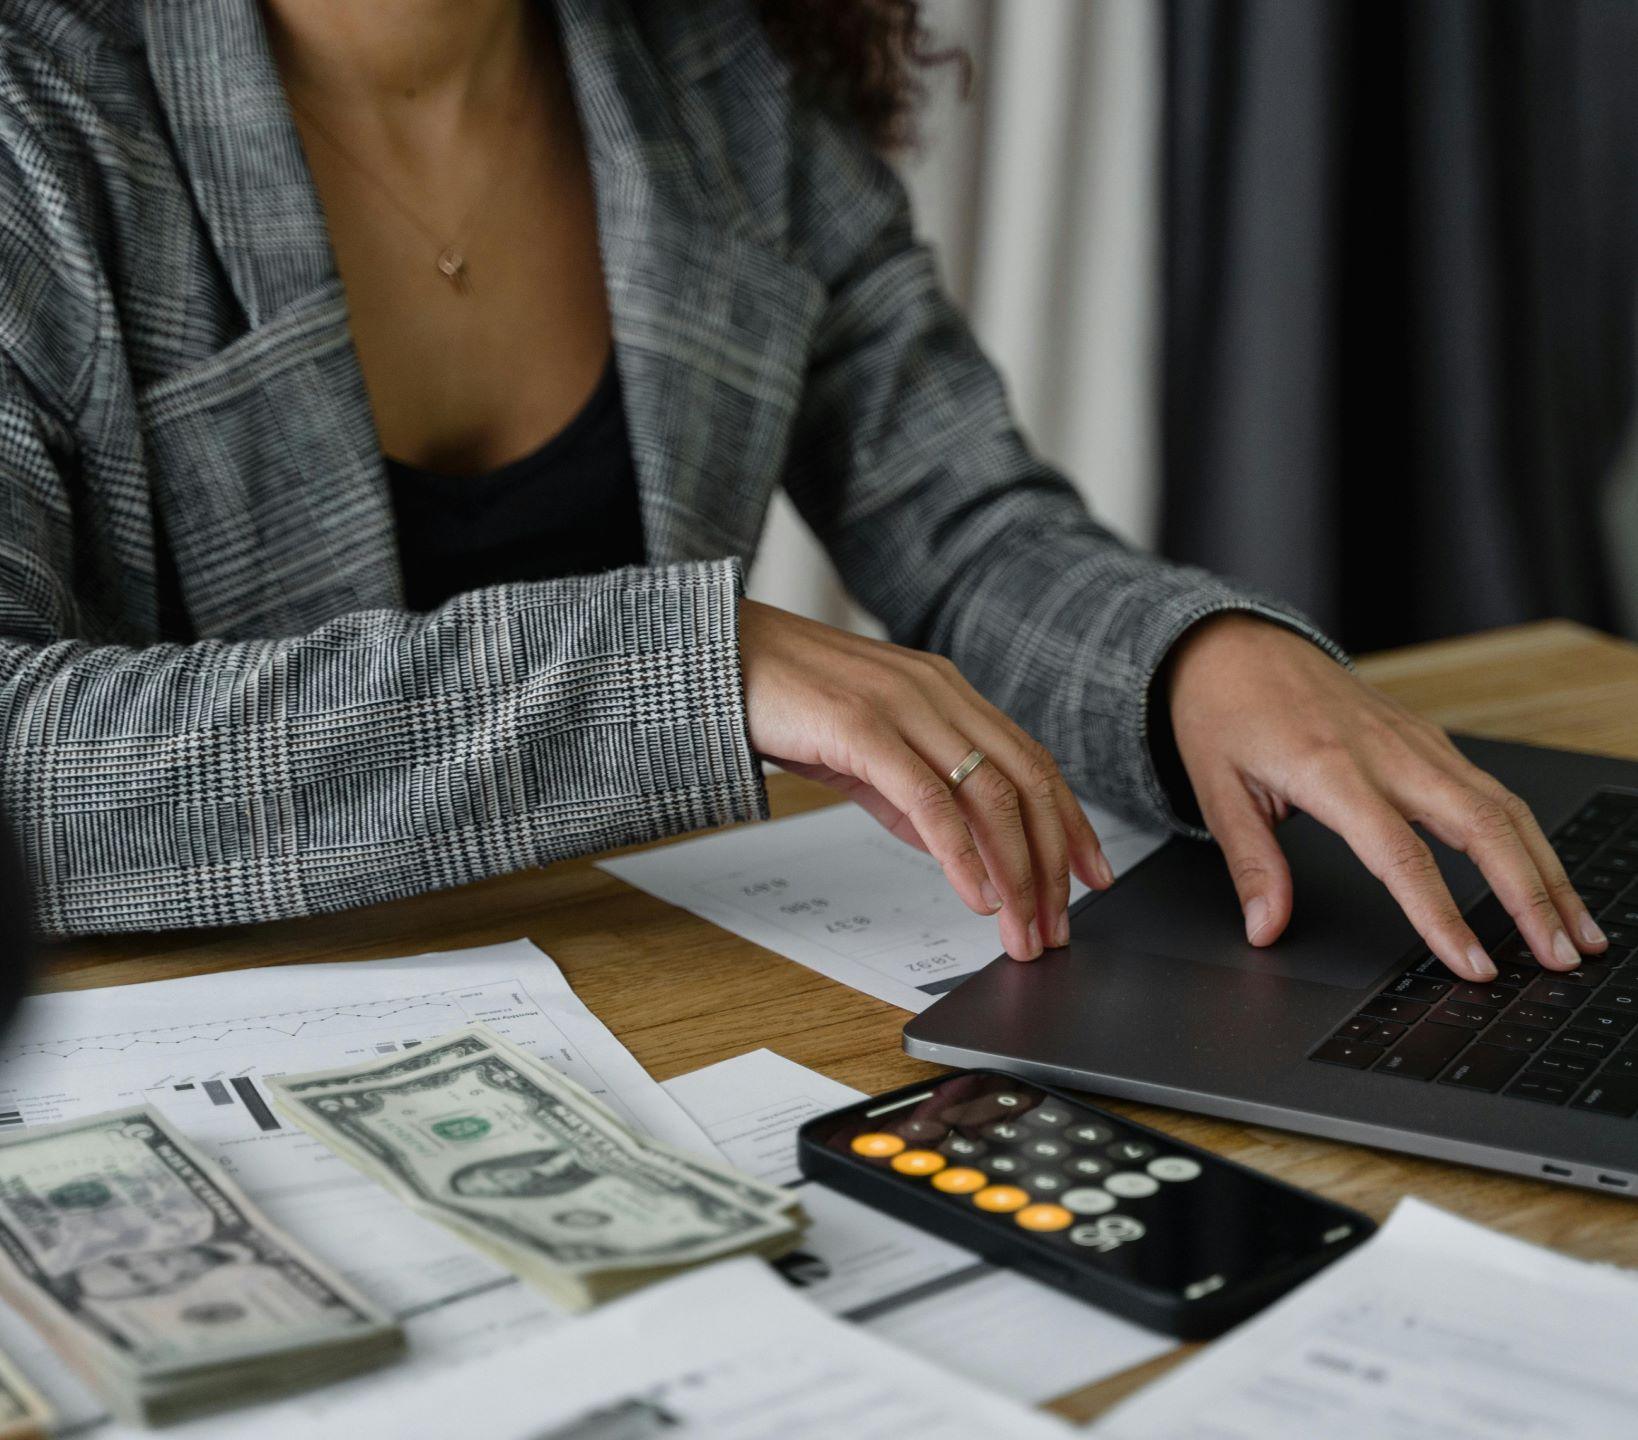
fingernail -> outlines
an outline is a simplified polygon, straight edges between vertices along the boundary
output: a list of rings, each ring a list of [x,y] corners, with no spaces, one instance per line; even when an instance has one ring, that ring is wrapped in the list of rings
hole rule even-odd
[[[1114,872],[1106,856],[1100,850],[1095,858],[1094,871],[1102,886],[1107,887],[1114,882]]]
[[[1042,944],[1038,920],[1032,919],[1029,923],[1026,934],[1027,943],[1033,959],[1042,953]]]
[[[1244,912],[1245,924],[1248,940],[1254,943],[1267,927],[1270,921],[1270,907],[1263,897],[1258,896],[1253,898],[1245,907]]]
[[[1069,914],[1065,911],[1059,916],[1054,925],[1052,942],[1055,947],[1063,947],[1069,943],[1070,932]]]
[[[1466,958],[1476,978],[1482,981],[1494,980],[1498,972],[1492,960],[1478,944],[1473,944],[1466,950]]]
[[[981,882],[980,889],[981,898],[992,914],[1001,908],[1001,899],[993,883],[987,878]]]
[[[1592,946],[1597,946],[1607,942],[1607,936],[1590,915],[1584,915],[1581,920],[1579,928],[1583,942]]]
[[[1567,933],[1561,930],[1555,933],[1553,941],[1553,951],[1556,960],[1566,969],[1579,965],[1581,958]]]

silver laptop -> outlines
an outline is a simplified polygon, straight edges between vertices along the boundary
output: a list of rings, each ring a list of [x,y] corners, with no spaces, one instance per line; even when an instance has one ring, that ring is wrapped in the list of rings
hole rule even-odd
[[[1246,944],[1236,897],[1216,847],[1180,840],[1165,845],[1104,894],[1087,896],[1072,912],[1072,944],[1026,965],[1000,958],[905,1026],[905,1049],[916,1057],[952,1066],[992,1066],[1063,1085],[1619,1193],[1638,1193],[1638,762],[1515,744],[1461,739],[1461,749],[1530,803],[1612,942],[1609,953],[1565,977],[1541,969],[1467,859],[1431,841],[1444,873],[1501,973],[1489,986],[1466,986],[1429,955],[1389,895],[1336,836],[1305,816],[1294,816],[1279,831],[1295,881],[1295,915],[1286,936],[1265,951]]]

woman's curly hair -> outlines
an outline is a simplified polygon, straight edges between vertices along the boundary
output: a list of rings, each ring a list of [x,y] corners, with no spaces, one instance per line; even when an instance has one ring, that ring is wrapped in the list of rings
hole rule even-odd
[[[803,99],[857,122],[873,145],[885,151],[904,147],[914,141],[914,113],[925,92],[922,71],[950,63],[959,66],[964,88],[968,77],[968,59],[958,48],[935,48],[923,22],[919,0],[756,0],[757,9],[774,43],[792,69],[794,83]]]

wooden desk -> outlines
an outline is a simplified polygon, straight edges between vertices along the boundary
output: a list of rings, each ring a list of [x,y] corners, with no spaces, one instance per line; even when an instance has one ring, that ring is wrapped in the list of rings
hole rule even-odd
[[[884,1090],[934,1071],[902,1054],[899,1032],[905,1015],[623,885],[583,860],[368,909],[235,931],[193,932],[87,941],[50,948],[46,988],[79,988],[270,964],[395,956],[528,937],[555,958],[580,996],[659,1080],[763,1045],[867,1092]],[[1638,757],[1638,649],[1566,623],[1546,623],[1374,656],[1360,667],[1368,677],[1405,703],[1453,729]],[[1401,1195],[1412,1193],[1485,1224],[1581,1257],[1638,1266],[1638,1211],[1630,1201],[1347,1145],[1113,1101],[1115,1107],[1204,1146],[1383,1218]],[[1170,1356],[1067,1397],[1051,1407],[1072,1418],[1087,1419],[1176,1361]],[[831,802],[830,791],[781,775],[771,785],[775,814],[786,815]]]

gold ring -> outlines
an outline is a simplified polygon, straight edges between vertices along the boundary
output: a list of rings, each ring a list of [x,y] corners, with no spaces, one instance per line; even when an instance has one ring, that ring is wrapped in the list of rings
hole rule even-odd
[[[957,766],[949,772],[947,779],[952,792],[985,761],[987,755],[981,750],[975,748],[969,752]]]

